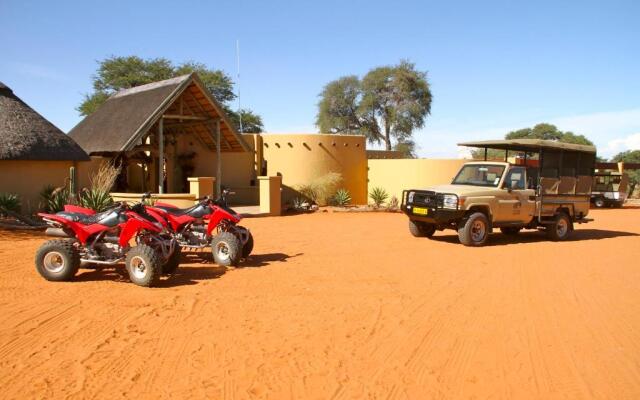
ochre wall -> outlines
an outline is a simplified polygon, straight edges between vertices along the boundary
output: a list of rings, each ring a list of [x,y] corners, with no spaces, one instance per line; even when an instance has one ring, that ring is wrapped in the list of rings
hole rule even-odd
[[[368,162],[368,187],[369,193],[373,187],[380,187],[386,190],[389,195],[389,201],[392,196],[396,196],[400,202],[403,190],[410,189],[424,188],[428,186],[443,184],[449,184],[464,163],[470,161],[462,159],[370,159]]]
[[[351,195],[353,204],[367,204],[367,161],[365,147],[365,138],[361,136],[331,135],[321,134],[262,134],[262,155],[267,165],[267,176],[281,175],[283,188],[283,202],[290,202],[295,193],[290,189],[295,189],[304,184],[308,184],[330,172],[341,173],[343,180],[339,187],[347,189]]]
[[[41,161],[19,160],[0,160],[0,192],[18,194],[20,197],[23,213],[29,213],[37,211],[40,201],[40,193],[45,186],[49,185],[56,187],[65,185],[69,176],[69,168],[75,164],[71,161]]]

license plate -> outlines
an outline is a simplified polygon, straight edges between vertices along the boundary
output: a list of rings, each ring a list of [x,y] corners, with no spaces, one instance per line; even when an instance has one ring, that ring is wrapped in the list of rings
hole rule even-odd
[[[428,215],[429,211],[429,209],[428,208],[414,207],[413,210],[413,214],[422,215]]]

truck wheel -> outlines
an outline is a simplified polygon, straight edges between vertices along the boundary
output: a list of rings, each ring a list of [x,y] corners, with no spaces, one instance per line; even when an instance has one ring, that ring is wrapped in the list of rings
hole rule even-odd
[[[162,274],[169,275],[173,274],[178,269],[180,262],[182,253],[181,246],[176,243],[173,253],[169,257],[165,264],[162,267]]]
[[[160,258],[155,250],[151,247],[144,244],[140,244],[129,250],[126,256],[125,265],[131,281],[138,286],[150,287],[156,284],[159,279],[162,267],[161,266]]]
[[[432,237],[436,229],[434,225],[418,221],[409,220],[409,230],[411,234],[415,237]]]
[[[211,246],[214,260],[219,266],[235,266],[239,263],[242,253],[242,245],[239,239],[234,235],[228,232],[221,232],[213,238]]]
[[[562,212],[557,214],[552,224],[548,225],[546,229],[548,237],[552,240],[557,241],[565,240],[569,235],[572,229],[572,225],[569,217],[566,213]]]
[[[599,197],[595,199],[593,203],[596,208],[602,208],[605,206],[605,202],[603,198]]]
[[[71,281],[80,267],[80,257],[79,253],[74,246],[74,240],[51,240],[46,242],[37,250],[35,260],[36,268],[39,274],[47,280],[52,281]]]
[[[519,227],[504,227],[500,228],[501,232],[506,235],[516,235],[520,232],[521,228]]]
[[[475,212],[468,217],[458,228],[458,236],[461,243],[466,246],[481,246],[485,244],[489,235],[489,223],[487,217],[482,212]]]

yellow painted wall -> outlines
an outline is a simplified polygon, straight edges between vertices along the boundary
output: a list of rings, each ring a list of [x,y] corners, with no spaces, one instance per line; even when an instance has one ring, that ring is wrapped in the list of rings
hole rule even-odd
[[[296,194],[290,189],[296,189],[299,185],[308,184],[330,172],[336,172],[342,174],[343,180],[340,186],[350,191],[353,204],[367,204],[367,161],[365,147],[365,138],[361,136],[331,135],[320,134],[262,134],[263,145],[262,149],[263,157],[267,164],[267,176],[281,175],[283,188],[283,202],[288,203]]]
[[[64,186],[69,176],[69,168],[75,164],[71,161],[41,161],[19,160],[0,160],[0,192],[7,193],[11,193],[19,195],[22,203],[22,212],[29,213],[37,211],[39,206],[40,200],[39,194],[46,185],[57,187]]]
[[[416,189],[441,184],[449,184],[464,163],[470,161],[462,159],[370,159],[368,162],[368,187],[369,193],[373,187],[380,187],[386,190],[390,197],[395,196],[401,201],[402,191],[408,189]]]

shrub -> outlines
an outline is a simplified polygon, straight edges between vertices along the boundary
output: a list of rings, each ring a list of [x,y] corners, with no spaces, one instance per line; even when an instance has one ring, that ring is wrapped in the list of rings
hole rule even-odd
[[[113,163],[109,162],[110,163],[102,163],[99,168],[90,178],[90,190],[94,191],[98,191],[104,193],[109,193],[112,189],[121,170],[121,166],[116,167]]]
[[[388,204],[388,207],[386,207],[390,210],[397,210],[399,207],[399,202],[398,198],[394,195],[395,196],[392,196]]]
[[[41,208],[48,213],[55,213],[64,210],[64,205],[69,203],[70,194],[66,187],[61,187],[55,188],[50,185],[43,187],[40,193],[40,196],[42,200]]]
[[[97,212],[103,211],[113,204],[113,201],[109,193],[96,189],[84,189],[79,196],[79,201],[81,206],[87,208],[93,209]]]
[[[334,202],[337,206],[343,206],[347,205],[352,201],[349,191],[345,189],[340,189],[338,190],[337,190],[333,198]]]
[[[374,187],[369,195],[369,196],[373,201],[376,208],[378,208],[385,202],[388,197],[388,193],[384,189],[379,187]]]
[[[343,179],[341,173],[331,172],[316,179],[311,183],[298,186],[297,190],[303,196],[313,203],[320,205],[325,205],[332,199],[337,187]]]
[[[5,193],[0,193],[0,215],[5,215],[7,211],[16,212],[16,213],[20,211],[20,205],[21,207],[19,196],[15,194]]]

